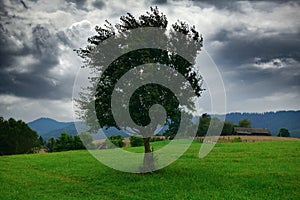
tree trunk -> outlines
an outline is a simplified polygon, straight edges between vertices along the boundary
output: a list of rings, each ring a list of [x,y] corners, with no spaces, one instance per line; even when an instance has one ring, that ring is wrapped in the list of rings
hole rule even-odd
[[[145,152],[144,157],[143,166],[141,168],[141,172],[144,173],[151,172],[155,170],[154,165],[154,161],[153,152],[151,151],[150,144],[150,137],[146,137],[148,138],[144,138],[144,148]]]
[[[150,137],[146,137],[148,138],[144,138],[144,147],[145,153],[150,153],[151,152],[150,143]]]

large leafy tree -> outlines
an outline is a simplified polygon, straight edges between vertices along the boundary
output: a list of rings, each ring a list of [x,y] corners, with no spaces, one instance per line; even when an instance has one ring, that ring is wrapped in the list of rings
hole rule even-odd
[[[187,109],[192,110],[195,108],[193,100],[195,96],[200,96],[203,90],[201,86],[202,79],[194,65],[197,54],[201,49],[203,40],[202,36],[196,31],[194,26],[189,26],[187,23],[179,21],[171,25],[171,29],[167,30],[168,21],[165,15],[159,12],[158,8],[151,8],[150,11],[136,19],[130,12],[125,16],[121,16],[120,23],[114,26],[107,21],[104,27],[95,26],[96,35],[88,39],[89,45],[82,49],[77,50],[78,55],[84,59],[84,67],[88,67],[97,74],[101,73],[101,77],[90,76],[91,86],[81,93],[77,103],[79,110],[78,114],[93,129],[96,121],[102,127],[106,127],[114,126],[120,128],[120,126],[126,127],[126,123],[117,124],[114,119],[111,106],[111,97],[115,86],[121,77],[131,70],[146,63],[156,63],[163,64],[172,69],[175,75],[179,73],[185,78],[185,82],[176,83],[184,89],[186,84],[190,84],[194,91],[193,95],[186,97],[185,105]],[[147,126],[151,121],[149,114],[150,108],[155,104],[159,104],[163,106],[166,111],[167,118],[165,122],[169,127],[169,133],[171,130],[172,135],[177,132],[183,110],[177,98],[170,89],[158,84],[146,84],[136,90],[131,97],[129,107],[130,115],[133,121],[140,126]],[[154,42],[158,40],[166,45],[161,49],[146,48],[128,52],[121,56],[107,67],[103,61],[106,57],[110,56],[110,48],[96,48],[100,45],[105,46],[105,41],[110,38],[114,38],[115,43],[119,44],[120,52],[130,46],[134,46],[141,41],[139,39],[133,40],[131,39],[137,35],[132,35],[129,31],[148,27],[154,27],[164,32],[157,37],[153,38]],[[145,158],[143,167],[152,168],[154,163],[150,153],[150,135],[154,133],[138,133],[144,137]],[[187,60],[178,55],[180,49],[186,50]],[[127,80],[126,84],[130,85],[132,80]],[[172,79],[166,74],[165,79]],[[128,44],[128,40],[132,41]]]
[[[28,125],[24,122],[20,120],[16,121],[15,119],[11,118],[7,120],[4,120],[4,118],[0,117],[0,155],[6,155],[17,154],[28,153],[32,152],[35,148],[40,146],[37,133],[28,127]]]

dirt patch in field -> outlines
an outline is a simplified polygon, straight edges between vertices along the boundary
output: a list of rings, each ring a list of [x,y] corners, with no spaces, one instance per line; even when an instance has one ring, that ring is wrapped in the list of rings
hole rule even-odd
[[[103,140],[94,140],[93,143],[97,146],[98,146],[102,145],[105,141],[105,139],[101,139]],[[130,146],[130,142],[129,138],[124,138],[123,143],[124,141],[125,147],[126,147]]]
[[[281,137],[271,136],[240,136],[234,135],[236,136],[220,136],[218,142],[230,142],[235,138],[240,137],[243,143],[244,142],[258,142],[271,141],[275,141],[292,140],[300,140],[300,138]]]

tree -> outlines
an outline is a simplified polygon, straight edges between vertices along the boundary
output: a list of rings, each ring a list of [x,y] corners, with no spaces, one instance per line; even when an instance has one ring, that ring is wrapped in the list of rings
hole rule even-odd
[[[85,133],[82,133],[82,137],[81,137],[78,135],[73,136],[63,132],[57,139],[53,138],[53,137],[49,139],[46,145],[47,149],[48,147],[48,152],[58,152],[62,151],[75,150],[86,149],[86,145],[87,146],[91,148],[94,148],[94,144],[92,144],[92,139],[90,135],[86,135]],[[85,145],[83,143],[84,141]]]
[[[76,150],[85,149],[85,147],[79,135],[75,135],[74,137],[73,135],[73,141],[72,150]]]
[[[120,135],[115,135],[117,136],[112,136],[108,137],[104,143],[107,148],[122,147],[124,146],[124,141],[123,143],[124,137]],[[112,144],[114,145],[111,145]]]
[[[43,147],[46,143],[43,138],[42,136],[38,136],[40,137],[38,138],[40,146]]]
[[[39,147],[39,145],[38,136],[36,132],[29,128],[27,124],[24,122],[20,120],[16,121],[15,119],[11,118],[5,121],[3,117],[0,117],[0,155],[6,155],[17,154],[28,153],[33,152],[35,148]]]
[[[250,120],[245,118],[246,119],[244,119],[240,121],[239,120],[238,127],[252,128],[251,127],[251,121]]]
[[[290,133],[289,133],[288,129],[284,128],[281,128],[279,131],[278,135],[276,136],[281,137],[290,137]]]
[[[63,132],[58,138],[55,143],[54,146],[53,150],[57,152],[62,151],[72,150],[73,148],[73,138],[72,136],[68,134]]]
[[[160,104],[165,108],[167,117],[165,124],[168,124],[169,130],[173,133],[177,133],[180,121],[182,107],[192,110],[196,109],[193,100],[195,95],[199,97],[202,91],[202,79],[194,65],[197,54],[201,49],[203,41],[202,37],[196,30],[194,26],[190,26],[184,22],[179,21],[172,25],[171,29],[167,30],[168,21],[165,15],[159,12],[159,9],[150,7],[150,11],[136,19],[129,13],[125,16],[121,16],[120,23],[114,26],[107,21],[104,28],[96,26],[95,29],[98,34],[88,39],[89,45],[83,49],[77,50],[78,55],[84,59],[85,66],[91,69],[95,72],[102,72],[101,77],[90,77],[92,88],[88,88],[80,94],[82,96],[77,100],[77,104],[80,111],[78,113],[79,117],[85,120],[86,124],[91,126],[91,129],[99,127],[94,125],[99,123],[101,127],[109,127],[114,126],[118,128],[127,127],[129,124],[117,124],[114,119],[111,106],[111,99],[112,93],[117,82],[126,72],[144,64],[151,63],[158,63],[166,65],[177,73],[180,73],[187,81],[178,84],[183,87],[189,83],[194,90],[194,94],[186,97],[187,100],[184,105],[180,105],[178,100],[174,94],[169,89],[158,84],[146,84],[136,90],[130,99],[129,109],[132,120],[139,126],[147,126],[151,121],[149,114],[150,108],[155,104]],[[163,42],[167,50],[147,48],[143,49],[138,49],[125,54],[119,57],[104,70],[104,58],[111,56],[109,46],[103,50],[96,48],[100,45],[106,45],[104,41],[112,37],[119,46],[120,52],[130,46],[135,47],[140,40],[136,39],[131,44],[126,43],[130,38],[139,36],[130,34],[131,30],[146,27],[154,27],[163,31],[158,37],[153,38],[153,40]],[[148,134],[141,130],[137,132],[143,136],[145,154],[143,166],[141,171],[151,171],[154,167],[154,161],[150,145],[150,137],[153,133],[156,127],[152,127]],[[187,51],[186,53],[192,63],[181,57],[178,53],[182,49]],[[165,75],[166,80],[171,79],[170,75]],[[129,79],[126,84],[132,84]],[[142,72],[147,68],[143,68]],[[146,74],[143,75],[150,76]]]
[[[175,117],[173,118],[174,121],[169,120],[168,123],[169,128],[162,134],[170,140],[173,140],[175,137],[177,133],[179,122],[180,120],[184,119],[185,119],[184,125],[185,124],[186,124],[185,131],[180,135],[182,136],[186,138],[186,137],[191,136],[195,136],[190,134],[194,132],[194,130],[197,130],[197,123],[194,123],[192,119],[193,119],[193,115],[190,114],[184,111],[180,114],[186,116],[184,117],[181,119],[180,119],[180,115],[177,115],[176,118]],[[175,118],[175,121],[174,119]]]
[[[197,136],[204,136],[206,135],[210,124],[211,118],[211,116],[206,113],[204,113],[199,119],[199,125],[197,133]]]
[[[134,136],[130,136],[129,140],[130,138],[130,144],[132,147],[143,146],[144,142],[143,138],[142,137]]]
[[[225,121],[224,124],[223,129],[221,133],[221,135],[232,135],[233,130],[234,126],[234,124],[230,122]]]
[[[48,150],[46,151],[50,152],[53,152],[54,151],[54,147],[56,142],[55,138],[51,137],[52,138],[48,139],[48,141],[46,145],[46,146]]]

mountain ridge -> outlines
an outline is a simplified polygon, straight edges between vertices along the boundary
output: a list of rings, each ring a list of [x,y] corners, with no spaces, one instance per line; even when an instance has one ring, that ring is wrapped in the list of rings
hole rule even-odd
[[[271,131],[272,135],[277,135],[280,128],[287,128],[290,132],[292,137],[300,137],[300,110],[290,110],[286,111],[266,112],[261,113],[237,112],[233,112],[226,114],[225,120],[237,124],[241,120],[246,118],[250,120],[252,124],[252,127],[263,128],[267,128]],[[52,137],[58,138],[62,132],[67,132],[68,134],[75,135],[78,133],[76,128],[84,126],[83,122],[60,122],[54,119],[43,117],[28,123],[29,127],[36,131],[40,135],[45,139]],[[124,137],[128,137],[129,135],[122,131],[114,127],[109,128],[104,130],[107,136],[115,135],[120,134],[124,136]],[[220,117],[225,115],[210,115],[216,117]]]

